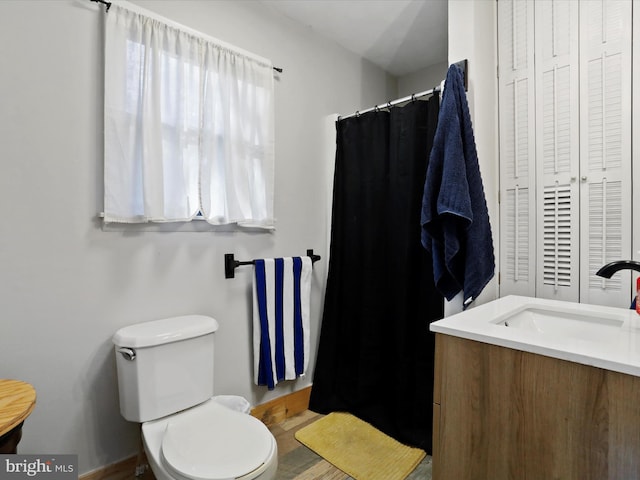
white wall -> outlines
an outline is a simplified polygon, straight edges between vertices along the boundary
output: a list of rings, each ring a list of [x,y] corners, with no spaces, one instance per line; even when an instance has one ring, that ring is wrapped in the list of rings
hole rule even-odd
[[[2,310],[0,337],[0,378],[17,378],[34,384],[38,395],[36,409],[26,422],[19,453],[77,453],[81,474],[129,456],[137,451],[138,427],[123,420],[119,414],[114,357],[110,338],[120,326],[189,312],[217,317],[221,327],[216,337],[216,394],[237,393],[258,404],[309,385],[312,376],[278,386],[273,392],[252,385],[250,333],[251,268],[238,268],[235,279],[224,280],[223,254],[234,253],[238,259],[304,254],[308,247],[325,256],[327,249],[327,178],[322,146],[325,117],[332,112],[348,113],[396,98],[396,82],[382,71],[255,1],[138,0],[135,4],[270,59],[284,70],[276,84],[276,202],[277,230],[273,234],[237,232],[218,233],[160,229],[116,228],[105,230],[96,215],[102,208],[102,7],[87,0],[1,0],[0,5],[0,189],[0,303]],[[312,344],[315,352],[327,262],[326,257],[315,266],[312,302]]]
[[[635,141],[632,140],[632,185],[636,186],[632,190],[632,224],[633,228],[632,239],[632,259],[640,262],[640,197],[640,175],[640,149]],[[640,45],[640,15],[636,13],[633,17],[633,27],[632,36],[633,40],[632,51],[633,56],[632,61],[633,68],[632,75],[633,82],[632,89],[632,96],[633,100],[632,111],[636,112],[640,110],[640,84],[637,80],[640,76],[640,48],[636,47]],[[640,122],[635,114],[632,117],[632,139],[636,139],[640,138]],[[637,284],[632,282],[632,291],[634,291]],[[634,281],[637,282],[637,276],[634,271]],[[634,11],[637,4],[634,0],[633,7]],[[636,293],[640,296],[640,292]]]
[[[496,259],[496,274],[473,305],[478,305],[493,300],[498,297],[499,221],[498,194],[499,186],[498,139],[497,132],[497,89],[496,2],[491,0],[449,0],[448,23],[449,50],[448,55],[449,63],[454,63],[464,59],[468,59],[468,90],[467,95],[473,126],[479,162],[489,213]],[[445,314],[449,315],[461,310],[461,294],[445,306]]]
[[[444,62],[432,65],[415,72],[403,76],[398,79],[398,97],[400,98],[432,89],[437,86],[445,79],[449,64],[448,62]]]

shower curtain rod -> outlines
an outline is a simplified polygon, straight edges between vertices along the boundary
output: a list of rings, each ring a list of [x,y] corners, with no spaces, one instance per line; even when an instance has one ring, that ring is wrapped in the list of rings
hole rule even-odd
[[[438,92],[442,89],[439,85],[431,89],[418,93],[417,93],[395,100],[385,103],[387,104],[378,105],[362,111],[357,111],[349,115],[343,116],[339,115],[337,121],[339,121],[366,113],[372,111],[392,107],[392,106],[410,101],[414,101],[416,98],[433,94]],[[467,66],[468,60],[466,59],[455,63],[462,71],[465,91],[467,90],[468,84]]]
[[[381,105],[377,105],[373,107],[347,115],[343,116],[338,116],[338,121],[339,121],[366,113],[372,111],[391,107],[395,105],[410,101],[413,101],[419,97],[430,95],[436,93],[440,91],[440,86],[438,86],[423,92],[417,93],[398,99],[391,101]]]
[[[105,11],[108,12],[112,4],[113,3],[105,0],[89,0],[92,2],[98,3],[102,4],[106,6]],[[282,68],[273,66],[273,70],[279,73],[283,73],[283,69]]]

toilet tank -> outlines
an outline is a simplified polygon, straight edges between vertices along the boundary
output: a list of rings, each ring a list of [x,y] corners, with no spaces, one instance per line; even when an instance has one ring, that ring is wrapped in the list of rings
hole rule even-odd
[[[199,404],[213,396],[214,344],[213,337],[219,323],[211,317],[200,315],[188,315],[141,323],[125,327],[117,331],[112,338],[115,348],[121,415],[127,420],[140,423],[159,418]]]

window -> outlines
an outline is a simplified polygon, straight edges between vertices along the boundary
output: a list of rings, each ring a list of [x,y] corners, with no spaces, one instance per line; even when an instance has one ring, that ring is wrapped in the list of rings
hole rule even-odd
[[[273,171],[274,167],[273,94],[273,71],[270,62],[198,34],[149,13],[114,4],[106,16],[105,83],[105,222],[135,223],[188,221],[199,217],[214,225],[234,224],[273,229]]]

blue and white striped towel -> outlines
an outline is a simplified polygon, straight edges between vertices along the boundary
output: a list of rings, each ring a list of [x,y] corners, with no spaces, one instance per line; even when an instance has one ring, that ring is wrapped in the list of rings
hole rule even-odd
[[[257,385],[266,385],[271,391],[280,380],[292,380],[305,373],[308,366],[309,339],[310,290],[311,284],[312,262],[310,257],[288,257],[284,258],[254,260],[255,272],[253,287],[253,334],[254,356],[254,380]]]

